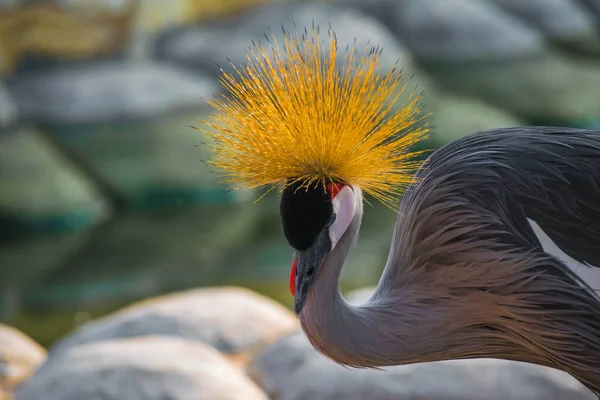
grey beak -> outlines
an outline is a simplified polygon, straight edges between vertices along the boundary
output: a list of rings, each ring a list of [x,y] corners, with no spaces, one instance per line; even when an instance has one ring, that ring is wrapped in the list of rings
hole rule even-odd
[[[331,249],[331,241],[330,241],[327,227],[319,235],[311,247],[303,251],[296,252],[296,277],[295,311],[298,315],[302,310],[306,301],[307,296],[311,288],[317,274],[326,257],[329,253]]]

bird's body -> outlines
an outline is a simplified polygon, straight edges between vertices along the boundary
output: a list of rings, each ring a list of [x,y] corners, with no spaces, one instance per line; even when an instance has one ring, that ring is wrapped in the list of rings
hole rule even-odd
[[[571,374],[596,393],[600,393],[600,301],[594,289],[600,289],[600,131],[545,127],[525,127],[494,130],[468,135],[434,152],[420,168],[411,146],[426,137],[427,129],[419,124],[418,96],[394,112],[393,104],[399,93],[397,70],[381,76],[377,73],[380,50],[374,49],[359,57],[351,47],[343,57],[338,57],[336,36],[330,32],[329,55],[325,55],[317,28],[293,38],[287,35],[283,47],[257,45],[249,54],[249,65],[239,69],[237,77],[225,74],[222,81],[230,93],[210,103],[219,111],[208,124],[214,156],[209,164],[224,171],[228,181],[244,188],[278,185],[282,190],[280,213],[285,237],[295,251],[290,284],[303,330],[315,348],[338,363],[358,367],[376,367],[443,360],[488,357],[529,362],[561,369]],[[338,284],[343,265],[358,236],[363,213],[363,191],[388,205],[404,189],[387,263],[373,297],[361,306],[351,306],[340,295]]]
[[[338,292],[337,281],[348,252],[358,233],[362,213],[357,213],[355,221],[319,270],[300,314],[303,328],[316,348],[338,362],[357,367],[373,367],[450,359],[492,357],[542,364],[567,371],[596,392],[600,391],[600,302],[590,286],[600,273],[598,268],[581,264],[599,265],[600,251],[600,131],[535,127],[524,127],[483,132],[467,136],[434,152],[418,173],[416,182],[408,188],[401,205],[387,264],[373,297],[366,304],[356,307],[347,304]],[[573,272],[569,264],[545,250],[529,221],[534,221],[563,253],[580,264]]]

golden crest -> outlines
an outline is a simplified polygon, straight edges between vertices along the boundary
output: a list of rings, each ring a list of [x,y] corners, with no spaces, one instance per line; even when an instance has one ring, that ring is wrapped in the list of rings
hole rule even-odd
[[[213,154],[208,164],[223,172],[224,182],[241,189],[281,186],[299,182],[304,186],[324,184],[333,181],[356,186],[389,206],[412,179],[412,174],[420,163],[417,156],[423,152],[412,150],[412,146],[427,137],[428,127],[419,123],[422,119],[419,106],[420,96],[413,96],[401,107],[393,107],[406,85],[402,85],[400,71],[396,69],[384,74],[379,73],[381,50],[367,47],[362,54],[355,47],[348,47],[340,58],[335,32],[328,30],[328,44],[320,37],[318,27],[300,34],[284,33],[284,41],[281,45],[273,38],[265,44],[257,43],[247,52],[247,65],[235,68],[235,74],[223,73],[221,81],[228,93],[208,102],[217,110],[208,121],[203,121],[210,129],[203,130],[212,138],[209,146]]]

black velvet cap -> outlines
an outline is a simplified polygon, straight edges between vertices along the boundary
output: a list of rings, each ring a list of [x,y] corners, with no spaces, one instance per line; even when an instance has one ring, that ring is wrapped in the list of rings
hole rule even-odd
[[[330,221],[333,215],[333,208],[330,195],[326,189],[320,185],[300,188],[300,184],[295,184],[286,188],[283,192],[280,205],[280,212],[284,234],[289,244],[296,250],[301,251],[308,249],[314,242],[317,237]]]

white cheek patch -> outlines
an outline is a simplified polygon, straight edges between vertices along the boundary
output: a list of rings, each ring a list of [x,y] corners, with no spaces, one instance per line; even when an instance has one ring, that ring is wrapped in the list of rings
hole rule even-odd
[[[356,210],[355,193],[350,187],[346,186],[332,199],[333,211],[335,213],[336,217],[333,223],[329,228],[329,234],[332,246],[333,249],[346,231],[354,218]]]

